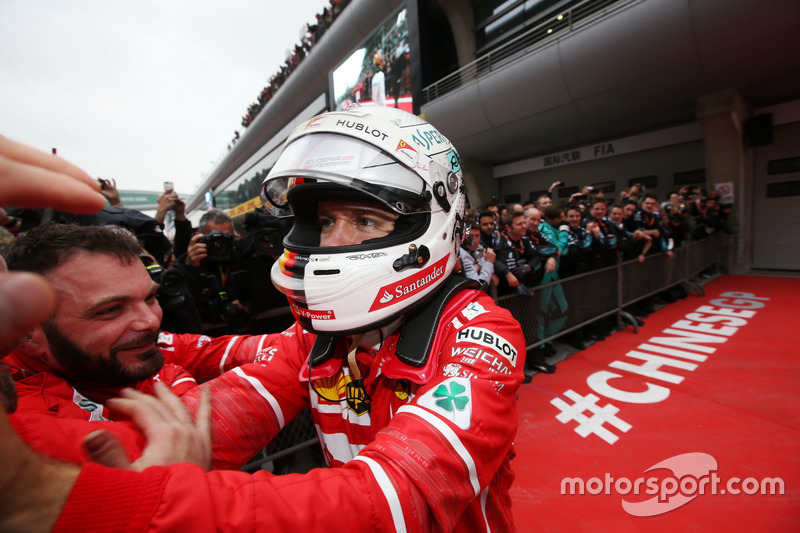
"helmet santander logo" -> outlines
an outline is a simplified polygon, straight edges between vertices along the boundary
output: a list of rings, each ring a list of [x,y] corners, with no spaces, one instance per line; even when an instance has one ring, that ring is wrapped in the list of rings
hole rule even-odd
[[[429,267],[420,271],[415,275],[386,286],[380,288],[377,295],[368,312],[373,312],[395,304],[407,299],[423,291],[437,280],[444,276],[445,268],[450,255],[449,254]]]

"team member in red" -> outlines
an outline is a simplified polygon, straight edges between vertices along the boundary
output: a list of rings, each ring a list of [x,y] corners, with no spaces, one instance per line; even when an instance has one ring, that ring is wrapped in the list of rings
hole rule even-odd
[[[214,339],[202,336],[159,333],[161,311],[155,297],[157,288],[139,258],[140,246],[136,240],[105,227],[50,224],[32,229],[18,238],[4,253],[11,270],[34,272],[48,279],[59,297],[57,310],[40,325],[32,329],[4,361],[12,369],[17,395],[17,408],[10,421],[26,442],[46,455],[72,462],[82,462],[87,459],[82,444],[83,437],[98,429],[109,429],[121,439],[131,459],[138,458],[146,442],[131,422],[112,423],[121,417],[105,406],[106,399],[117,396],[121,387],[132,387],[152,395],[153,382],[164,382],[179,396],[197,385],[198,380],[207,380],[244,362],[254,362],[275,350],[264,346],[265,337],[225,337]]]

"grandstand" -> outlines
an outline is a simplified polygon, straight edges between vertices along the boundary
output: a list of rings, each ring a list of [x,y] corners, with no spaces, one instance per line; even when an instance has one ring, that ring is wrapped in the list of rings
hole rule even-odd
[[[770,231],[787,219],[798,192],[800,166],[796,147],[800,132],[800,71],[794,68],[793,50],[800,49],[800,5],[785,1],[709,0],[702,3],[670,0],[458,1],[444,4],[431,0],[353,0],[294,69],[186,205],[190,213],[213,204],[239,217],[258,206],[257,190],[293,125],[342,103],[345,97],[369,104],[356,89],[362,76],[395,55],[404,57],[402,103],[435,124],[460,150],[472,206],[489,201],[512,202],[533,198],[557,179],[568,183],[559,193],[564,200],[581,185],[593,185],[613,197],[630,184],[640,182],[662,196],[687,184],[720,189],[732,203],[736,238],[725,263],[734,271],[799,269],[800,251],[787,232]]]

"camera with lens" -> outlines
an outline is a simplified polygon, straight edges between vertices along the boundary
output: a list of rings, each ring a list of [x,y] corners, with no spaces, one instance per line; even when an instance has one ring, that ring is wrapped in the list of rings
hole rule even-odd
[[[217,294],[218,302],[218,308],[225,322],[231,327],[233,332],[244,332],[250,319],[249,313],[240,307],[232,303],[226,291],[221,291]]]
[[[233,303],[229,294],[222,286],[219,279],[213,272],[205,271],[201,271],[200,278],[203,285],[201,302],[204,304],[204,308],[208,313],[206,319],[214,321],[222,318],[229,327],[231,333],[241,333],[245,332],[249,324],[251,318],[249,313],[244,309]],[[240,273],[231,273],[231,275],[234,279]]]
[[[152,280],[160,285],[156,294],[157,300],[162,309],[167,310],[171,309],[183,303],[185,299],[184,295],[184,291],[186,287],[186,281],[183,273],[175,269],[166,269],[158,264],[149,264],[145,263],[146,268]]]
[[[230,262],[233,256],[234,244],[234,237],[230,234],[221,232],[218,230],[214,230],[204,236],[199,240],[206,245],[207,256],[205,260],[218,263],[226,263]]]
[[[275,229],[263,228],[255,230],[252,234],[252,241],[250,251],[257,256],[269,256],[275,254],[281,254],[283,251],[283,244],[284,232]]]
[[[245,256],[265,257],[281,255],[284,249],[283,240],[290,228],[291,222],[273,216],[265,208],[259,208],[245,215],[245,232],[239,244],[240,249]]]

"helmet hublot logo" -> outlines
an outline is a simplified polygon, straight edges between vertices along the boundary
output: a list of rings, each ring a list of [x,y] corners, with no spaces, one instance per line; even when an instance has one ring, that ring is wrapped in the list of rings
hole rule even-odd
[[[388,135],[374,128],[372,128],[360,122],[341,119],[336,122],[336,127],[343,127],[356,130],[374,138],[382,140],[387,140]]]
[[[418,272],[414,275],[389,285],[380,288],[369,310],[371,312],[393,305],[421,292],[438,280],[444,277],[445,270],[450,254],[449,254],[439,261],[427,268]]]

